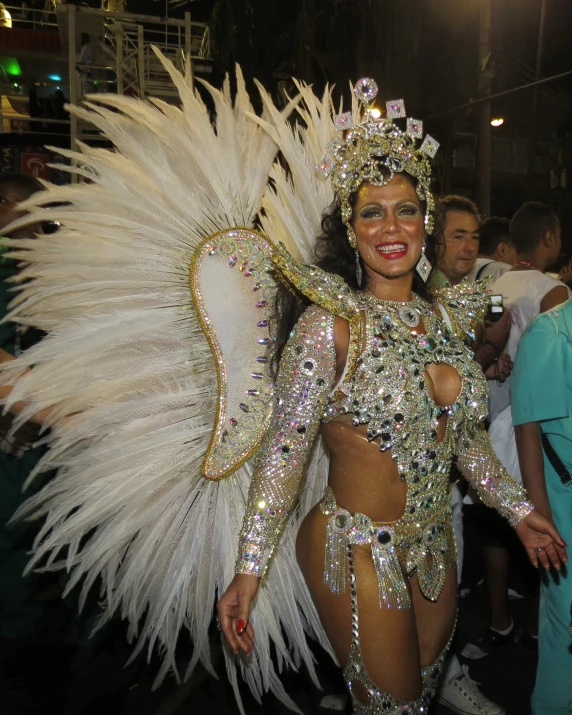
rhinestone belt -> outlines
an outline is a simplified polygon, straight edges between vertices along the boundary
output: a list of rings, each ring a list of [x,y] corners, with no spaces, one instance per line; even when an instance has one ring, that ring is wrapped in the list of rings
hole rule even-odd
[[[452,530],[450,509],[435,509],[425,518],[414,524],[409,523],[400,525],[399,521],[389,524],[374,522],[364,514],[352,514],[338,505],[331,487],[327,487],[320,503],[321,512],[330,517],[326,527],[324,581],[334,594],[345,593],[347,576],[347,544],[362,545],[370,544],[379,587],[380,607],[397,608],[411,608],[411,601],[405,575],[395,549],[403,549],[406,553],[406,572],[408,577],[416,572],[421,592],[432,601],[436,601],[442,590],[448,571],[455,562],[454,538]]]

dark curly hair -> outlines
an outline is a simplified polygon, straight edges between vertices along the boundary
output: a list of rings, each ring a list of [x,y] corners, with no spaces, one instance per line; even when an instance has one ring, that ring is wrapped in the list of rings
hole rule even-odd
[[[356,275],[355,253],[348,240],[347,228],[341,217],[341,205],[339,199],[335,199],[329,208],[324,212],[321,222],[321,234],[317,237],[315,247],[316,265],[326,271],[340,276],[348,286],[354,290],[360,290]],[[274,312],[275,337],[274,348],[271,360],[273,370],[276,375],[283,350],[293,328],[304,311],[311,303],[304,296],[281,285],[276,296]],[[429,303],[433,302],[428,286],[414,270],[412,290]],[[367,279],[364,262],[360,257],[362,275]],[[350,199],[351,207],[355,202],[358,194],[354,194]],[[403,175],[415,185],[415,180],[407,174]]]

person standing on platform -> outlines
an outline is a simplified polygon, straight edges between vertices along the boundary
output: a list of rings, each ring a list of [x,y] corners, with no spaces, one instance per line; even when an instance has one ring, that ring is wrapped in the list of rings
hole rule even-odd
[[[80,35],[81,50],[79,59],[76,66],[81,82],[81,94],[85,95],[93,92],[95,88],[92,75],[92,66],[94,62],[95,51],[89,34],[84,32]]]

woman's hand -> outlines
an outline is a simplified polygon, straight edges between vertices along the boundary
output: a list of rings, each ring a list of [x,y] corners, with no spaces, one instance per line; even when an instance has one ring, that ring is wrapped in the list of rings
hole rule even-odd
[[[566,544],[551,521],[534,509],[516,528],[516,532],[523,544],[534,567],[541,565],[547,570],[553,567],[559,570],[567,561]]]
[[[259,578],[251,575],[236,574],[233,580],[217,604],[218,615],[222,631],[235,655],[241,650],[247,655],[251,653],[254,643],[254,631],[249,621],[251,604],[257,592],[259,585]]]

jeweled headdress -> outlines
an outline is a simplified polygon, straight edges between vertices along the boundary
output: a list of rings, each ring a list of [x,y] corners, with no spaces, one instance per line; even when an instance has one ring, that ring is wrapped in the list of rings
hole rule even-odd
[[[342,219],[346,225],[350,225],[352,210],[349,201],[350,197],[365,181],[377,186],[387,185],[396,173],[405,172],[417,179],[416,191],[419,198],[426,203],[425,227],[429,234],[433,229],[433,214],[435,203],[430,189],[431,173],[430,159],[435,156],[440,143],[427,134],[418,148],[417,143],[423,136],[423,121],[407,117],[405,131],[392,120],[406,118],[405,106],[402,99],[386,102],[386,117],[376,118],[370,106],[378,93],[377,83],[369,78],[362,78],[355,84],[354,93],[361,102],[362,120],[355,125],[350,111],[335,117],[335,127],[342,132],[342,136],[335,136],[327,145],[325,154],[317,169],[324,177],[331,177],[333,188],[341,202]]]

